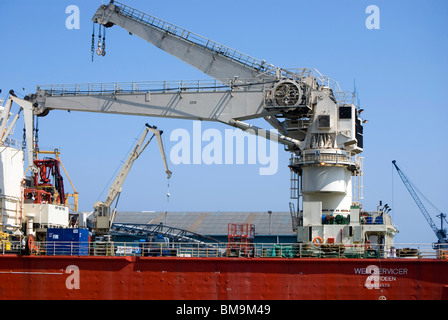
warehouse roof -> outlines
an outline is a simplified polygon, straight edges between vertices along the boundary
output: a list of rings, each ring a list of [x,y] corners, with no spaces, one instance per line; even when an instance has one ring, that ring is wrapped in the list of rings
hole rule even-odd
[[[168,226],[186,230],[197,234],[214,236],[223,235],[227,235],[228,223],[246,223],[255,225],[256,235],[294,235],[292,229],[291,216],[289,212],[273,212],[271,215],[266,212],[117,212],[114,223],[127,224],[163,224]]]

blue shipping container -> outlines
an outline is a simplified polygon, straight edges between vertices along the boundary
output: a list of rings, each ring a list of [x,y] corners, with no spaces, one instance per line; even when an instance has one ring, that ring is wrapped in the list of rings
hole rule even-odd
[[[86,229],[47,229],[47,255],[71,255],[84,256],[89,255],[89,231]]]

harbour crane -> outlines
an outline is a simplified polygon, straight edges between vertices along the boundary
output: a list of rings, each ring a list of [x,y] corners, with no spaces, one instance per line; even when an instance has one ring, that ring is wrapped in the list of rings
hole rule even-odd
[[[441,221],[441,228],[439,229],[434,222],[426,208],[415,190],[412,184],[408,178],[404,173],[398,166],[396,160],[392,162],[401,179],[412,197],[428,223],[436,235],[438,240],[438,244],[445,244],[444,248],[448,243],[447,230],[443,228],[443,221],[446,220],[446,214],[441,213],[437,216]]]
[[[101,235],[108,234],[115,218],[116,208],[111,212],[111,206],[116,199],[118,200],[120,194],[121,194],[123,185],[134,163],[140,156],[155,136],[157,139],[168,179],[172,177],[172,173],[168,168],[166,157],[161,136],[164,132],[157,129],[157,127],[146,124],[146,127],[142,135],[133,149],[111,186],[108,194],[104,202],[99,201],[94,204],[93,224],[96,231],[96,235]],[[153,132],[153,136],[145,143],[145,141],[149,132]]]
[[[261,60],[257,59],[168,22],[116,1],[112,1],[108,4],[100,6],[92,20],[103,28],[120,27],[203,72],[214,80],[196,81],[176,81],[87,84],[38,86],[37,91],[25,97],[35,115],[45,116],[53,110],[63,110],[144,116],[219,122],[258,136],[283,144],[292,157],[289,166],[301,190],[297,193],[302,197],[303,209],[299,208],[299,199],[294,223],[299,226],[299,241],[310,241],[316,236],[325,234],[338,239],[342,229],[322,225],[322,219],[316,219],[324,212],[329,216],[344,216],[347,220],[352,207],[352,176],[362,176],[362,166],[355,160],[363,151],[363,121],[360,117],[361,109],[355,105],[355,95],[351,92],[342,91],[337,82],[313,69],[290,69],[280,68]],[[263,119],[276,130],[257,127],[244,121]],[[25,114],[25,122],[33,121],[29,115]]]

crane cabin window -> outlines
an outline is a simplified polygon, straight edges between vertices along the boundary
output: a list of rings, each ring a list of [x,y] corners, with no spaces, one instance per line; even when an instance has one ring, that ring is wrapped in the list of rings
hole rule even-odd
[[[339,119],[352,119],[352,107],[350,106],[339,107]]]

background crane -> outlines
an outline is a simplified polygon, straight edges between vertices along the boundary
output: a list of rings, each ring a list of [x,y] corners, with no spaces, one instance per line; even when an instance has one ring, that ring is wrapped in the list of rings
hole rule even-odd
[[[448,244],[447,230],[443,228],[443,221],[446,220],[446,214],[441,213],[437,216],[441,221],[441,226],[439,230],[421,200],[411,182],[404,173],[398,166],[395,160],[392,162],[404,184],[414,200],[427,221],[432,229],[436,235],[438,239],[438,244]],[[436,207],[425,198],[434,208]]]
[[[111,213],[111,207],[113,203],[118,197],[121,194],[123,185],[134,163],[140,156],[155,136],[157,138],[160,150],[168,179],[170,179],[172,173],[168,168],[168,167],[161,137],[163,132],[158,130],[157,127],[153,127],[147,124],[145,130],[112,184],[106,199],[104,202],[98,202],[94,204],[94,223],[97,235],[107,234],[109,231],[115,218],[116,208]],[[153,132],[153,136],[145,143],[146,138],[149,132]]]

